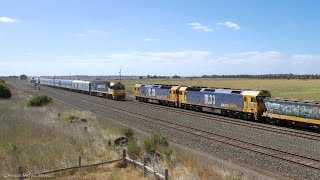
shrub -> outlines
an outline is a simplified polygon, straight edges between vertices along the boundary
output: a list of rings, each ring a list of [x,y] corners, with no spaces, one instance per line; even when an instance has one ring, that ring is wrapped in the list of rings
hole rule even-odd
[[[155,145],[160,146],[167,146],[169,145],[168,138],[166,136],[159,132],[155,132],[157,133],[153,133],[151,137],[152,140],[154,141]]]
[[[173,151],[171,148],[167,147],[165,148],[163,148],[161,152],[168,158],[172,155]]]
[[[76,119],[78,118],[72,115],[63,115],[59,117],[59,120],[63,121],[67,123],[71,123]]]
[[[123,127],[122,132],[128,139],[132,139],[134,134],[133,130],[130,128],[124,128]]]
[[[28,106],[42,106],[47,104],[51,102],[52,102],[52,98],[45,95],[38,95],[40,96],[35,96],[28,100],[27,105]]]
[[[128,155],[133,159],[137,159],[138,155],[139,156],[141,148],[140,147],[137,143],[136,141],[130,141],[128,144],[127,148],[128,150]]]
[[[11,91],[6,83],[2,80],[0,82],[0,98],[10,98],[12,96]]]
[[[27,80],[28,77],[25,75],[21,75],[20,78],[22,80]]]
[[[148,151],[153,150],[155,147],[154,143],[151,138],[149,138],[145,140],[144,143],[145,150]]]
[[[163,147],[165,147],[169,146],[168,138],[161,133],[159,132],[155,132],[157,133],[153,133],[150,138],[146,139],[144,142],[145,149],[148,150],[146,151],[152,150]]]

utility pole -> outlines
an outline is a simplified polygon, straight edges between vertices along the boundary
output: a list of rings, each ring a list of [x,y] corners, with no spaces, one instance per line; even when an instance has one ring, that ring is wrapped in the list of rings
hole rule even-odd
[[[120,69],[120,73],[119,71],[120,77],[120,83],[121,81],[121,67]]]

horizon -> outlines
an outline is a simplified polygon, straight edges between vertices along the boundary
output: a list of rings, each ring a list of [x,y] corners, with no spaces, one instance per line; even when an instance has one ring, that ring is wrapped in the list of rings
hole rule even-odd
[[[121,75],[121,78],[131,77],[135,77],[139,78],[140,77],[153,79],[156,78],[173,78],[174,76],[178,76],[178,78],[222,78],[220,77],[229,78],[248,78],[246,77],[239,77],[242,76],[250,76],[254,79],[255,78],[262,78],[259,76],[288,76],[286,75],[293,76],[301,77],[304,76],[320,76],[320,72],[319,74],[291,74],[293,73],[285,74],[280,74],[282,73],[276,74],[277,73],[273,74],[232,74],[228,75],[226,74],[217,75],[219,74],[214,74],[208,75],[210,74],[206,74],[199,76],[183,76],[177,75],[177,74],[172,76],[158,75],[145,75],[147,76],[139,75]],[[98,78],[99,77],[103,78],[108,77],[119,77],[120,79],[120,75],[66,75],[58,76],[60,75],[46,76],[38,76],[23,74],[19,75],[15,75],[1,76],[0,77],[17,77],[17,78],[22,75],[26,75],[28,78],[37,77],[41,77],[45,78],[47,77],[52,78],[56,78],[56,77],[60,78],[71,77],[69,78],[84,77],[94,77]],[[229,77],[231,76],[237,76],[235,77]]]
[[[97,75],[102,74],[109,75],[118,74],[120,68],[123,75],[145,76],[149,75],[172,76],[198,76],[215,74],[220,75],[249,74],[319,74],[320,58],[320,35],[320,26],[318,9],[320,2],[313,0],[298,2],[286,0],[280,2],[273,0],[266,2],[257,2],[253,0],[228,2],[203,0],[195,2],[191,1],[131,1],[127,0],[117,1],[47,1],[32,0],[27,2],[14,0],[9,1],[3,0],[0,9],[0,76],[8,76],[14,74],[29,74],[33,76],[66,76],[73,74]]]

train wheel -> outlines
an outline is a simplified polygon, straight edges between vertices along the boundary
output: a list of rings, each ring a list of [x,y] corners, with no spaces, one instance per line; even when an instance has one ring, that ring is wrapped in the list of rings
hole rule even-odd
[[[200,112],[201,111],[201,107],[197,106],[196,109],[196,111]]]
[[[229,115],[227,111],[226,110],[222,110],[221,114],[226,117],[230,116]]]

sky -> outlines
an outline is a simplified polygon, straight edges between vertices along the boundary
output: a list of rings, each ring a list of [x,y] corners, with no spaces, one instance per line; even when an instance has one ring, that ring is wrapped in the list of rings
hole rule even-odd
[[[320,1],[312,0],[269,0],[265,1],[247,0],[120,0],[0,0],[0,76],[25,74],[35,76],[76,75],[118,75],[120,68],[123,75],[164,75],[197,76],[215,74],[262,74],[277,73],[320,74],[320,8]]]

